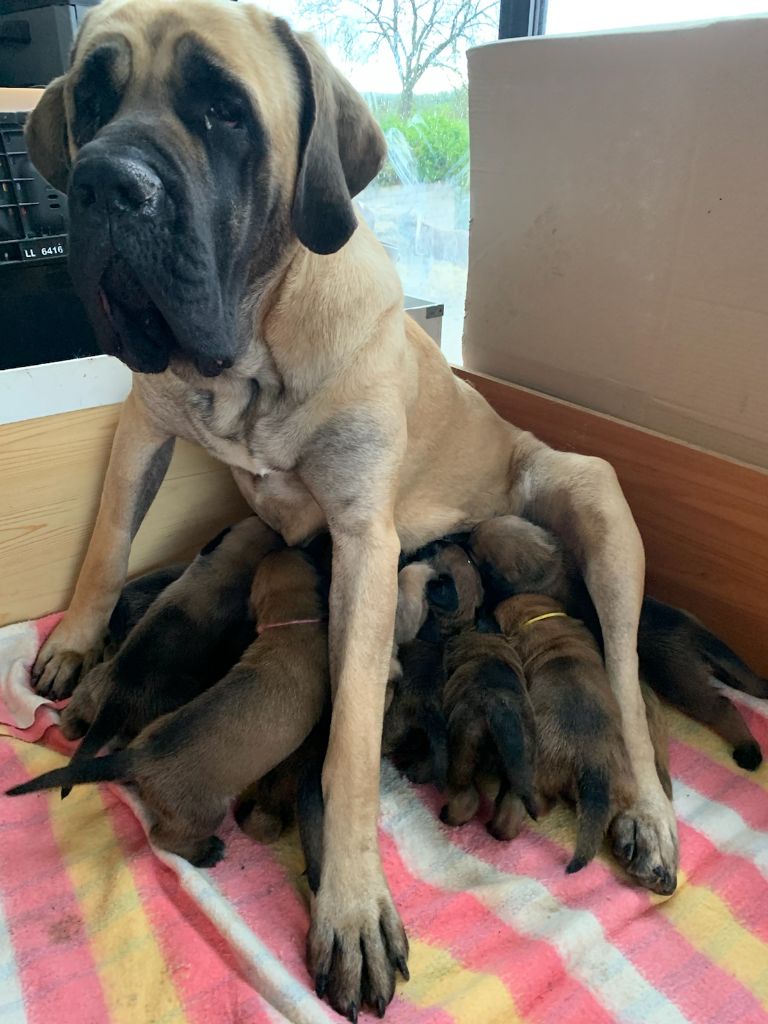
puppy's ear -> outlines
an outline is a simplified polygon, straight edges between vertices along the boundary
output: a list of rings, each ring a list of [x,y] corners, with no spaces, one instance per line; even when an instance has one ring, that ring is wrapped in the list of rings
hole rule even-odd
[[[276,18],[276,31],[289,52],[299,80],[301,94],[299,155],[298,170],[292,210],[292,225],[299,240],[311,251],[323,255],[337,252],[351,237],[358,223],[351,201],[376,175],[383,164],[386,153],[384,137],[361,96],[332,65],[318,43],[309,35],[296,36],[284,21]]]
[[[28,115],[25,128],[25,135],[28,153],[33,163],[45,179],[56,189],[61,192],[66,192],[71,165],[69,156],[67,128],[64,101],[64,90],[65,76],[60,76],[52,81],[45,90],[37,105]]]
[[[206,543],[199,553],[199,557],[204,557],[215,551],[219,546],[226,535],[231,532],[231,526],[227,526],[216,535],[216,536]]]
[[[428,582],[426,586],[426,595],[428,603],[439,612],[449,614],[457,611],[459,606],[458,592],[454,580],[448,574],[442,574]]]

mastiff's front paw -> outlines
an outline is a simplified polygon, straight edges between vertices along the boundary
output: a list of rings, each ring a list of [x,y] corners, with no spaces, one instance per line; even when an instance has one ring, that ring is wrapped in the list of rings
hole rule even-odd
[[[610,831],[614,855],[629,875],[643,886],[661,895],[671,895],[676,889],[679,855],[676,819],[670,802],[659,787],[658,795],[653,793],[639,797],[635,804],[625,812],[614,819]]]
[[[329,884],[325,878],[313,903],[312,918],[308,941],[309,969],[320,997],[326,996],[333,1007],[354,1023],[362,1006],[367,1005],[383,1017],[387,1006],[393,998],[397,971],[407,980],[408,941],[380,868],[365,873],[359,866],[347,884]]]

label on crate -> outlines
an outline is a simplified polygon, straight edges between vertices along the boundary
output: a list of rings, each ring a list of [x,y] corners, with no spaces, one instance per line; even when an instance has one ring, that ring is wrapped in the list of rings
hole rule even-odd
[[[34,261],[52,258],[58,258],[66,256],[68,251],[66,235],[35,239],[24,239],[19,244],[23,261]]]

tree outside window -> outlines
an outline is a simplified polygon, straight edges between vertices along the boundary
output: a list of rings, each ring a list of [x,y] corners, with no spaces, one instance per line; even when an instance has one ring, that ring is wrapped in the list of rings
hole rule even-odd
[[[499,0],[296,0],[290,4],[273,0],[271,10],[287,18],[295,28],[313,30],[334,61],[364,95],[387,138],[389,157],[380,175],[359,198],[363,213],[396,262],[406,293],[444,305],[443,348],[450,360],[460,362],[466,280],[469,209],[469,133],[467,115],[466,50],[472,45],[498,38]]]

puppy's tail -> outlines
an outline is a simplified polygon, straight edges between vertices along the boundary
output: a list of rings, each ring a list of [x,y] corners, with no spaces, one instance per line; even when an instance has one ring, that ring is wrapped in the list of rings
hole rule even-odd
[[[296,803],[299,834],[306,865],[306,875],[311,892],[316,894],[320,885],[323,862],[323,844],[324,802],[322,788],[322,776],[323,752],[318,746],[310,755],[302,766],[298,782]]]
[[[441,792],[447,788],[448,780],[448,737],[447,724],[443,713],[436,707],[430,706],[425,708],[421,717],[421,723],[428,740],[431,755],[434,783]]]
[[[758,698],[768,698],[768,680],[759,676],[721,639],[697,621],[696,643],[699,649],[716,678],[736,689]]]
[[[578,826],[576,847],[573,857],[565,869],[570,874],[579,871],[594,858],[601,844],[609,824],[611,806],[609,778],[605,769],[600,767],[585,767],[580,773],[577,783]]]
[[[114,703],[110,703],[109,705],[102,707],[70,760],[70,767],[76,766],[83,762],[93,759],[104,745],[114,738],[120,727],[122,715],[121,711],[117,709]],[[65,799],[71,791],[72,786],[62,786],[60,798]]]
[[[519,797],[531,818],[536,820],[538,816],[534,779],[533,751],[528,749],[524,727],[520,715],[503,705],[494,704],[487,714],[489,729],[494,740],[512,791]]]
[[[59,787],[70,787],[80,784],[113,781],[127,781],[132,779],[135,766],[135,755],[133,751],[124,750],[107,756],[77,763],[71,763],[64,767],[50,771],[6,791],[8,796],[18,796]]]

